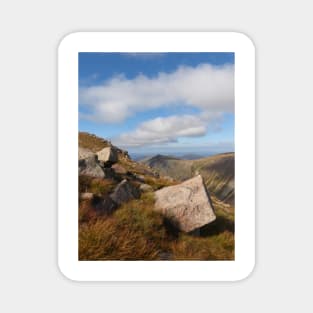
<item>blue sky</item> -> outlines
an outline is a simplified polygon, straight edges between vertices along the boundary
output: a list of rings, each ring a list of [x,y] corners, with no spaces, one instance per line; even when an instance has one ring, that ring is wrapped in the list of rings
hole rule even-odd
[[[157,153],[170,154],[181,154],[188,153],[211,154],[229,151],[234,151],[234,53],[79,53],[79,130],[92,133],[110,140],[119,147],[126,149],[131,153],[153,154]]]

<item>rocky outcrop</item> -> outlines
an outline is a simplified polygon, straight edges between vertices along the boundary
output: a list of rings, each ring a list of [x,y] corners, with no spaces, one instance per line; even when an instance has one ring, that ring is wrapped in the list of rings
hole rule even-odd
[[[140,197],[140,192],[138,189],[125,179],[123,181],[118,184],[114,190],[114,191],[110,196],[113,201],[119,205],[123,203]]]
[[[97,157],[94,153],[92,156],[82,159],[79,160],[79,175],[84,175],[99,178],[105,178],[105,174],[98,162]]]
[[[95,155],[93,152],[88,149],[87,149],[80,147],[79,146],[78,155],[79,160],[84,159],[91,157]]]
[[[110,166],[118,161],[118,155],[116,150],[112,147],[106,147],[96,153],[99,161],[103,166]]]
[[[163,188],[155,192],[155,196],[156,200],[154,209],[168,217],[176,227],[185,232],[190,232],[214,221],[216,218],[210,198],[203,182],[203,178],[199,175],[178,185]]]

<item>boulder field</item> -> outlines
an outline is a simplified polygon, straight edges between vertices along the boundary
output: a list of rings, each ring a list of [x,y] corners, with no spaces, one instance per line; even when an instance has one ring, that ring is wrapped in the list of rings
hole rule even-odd
[[[147,192],[152,193],[154,189],[149,184],[145,183],[145,176],[132,173],[127,171],[118,162],[118,154],[113,147],[106,147],[100,151],[95,153],[83,148],[79,148],[79,175],[87,176],[100,179],[108,178],[114,180],[117,184],[110,193],[102,197],[86,192],[80,195],[80,199],[92,201],[95,209],[99,214],[110,214],[116,210],[120,205],[131,200],[140,198],[141,194]],[[184,232],[193,232],[205,225],[213,222],[216,218],[215,212],[208,192],[200,174],[181,183],[159,189],[154,192],[155,204],[152,209],[161,213],[172,222],[175,227]]]

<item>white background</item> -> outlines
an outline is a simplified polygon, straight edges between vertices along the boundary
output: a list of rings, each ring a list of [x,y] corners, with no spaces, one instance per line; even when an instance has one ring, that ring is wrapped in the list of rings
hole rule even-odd
[[[255,99],[255,47],[248,37],[239,33],[195,32],[89,32],[81,33],[77,32],[66,36],[59,45],[58,56],[58,134],[59,141],[58,150],[58,260],[59,268],[66,277],[76,281],[237,281],[246,278],[253,270],[255,263],[255,154],[255,127],[254,123]],[[235,261],[221,261],[207,262],[187,261],[166,262],[162,261],[148,262],[143,261],[129,262],[112,261],[108,262],[91,261],[85,262],[78,261],[77,253],[78,249],[78,192],[77,187],[78,183],[77,168],[78,138],[78,53],[83,51],[104,52],[118,51],[123,52],[132,51],[136,52],[143,51],[171,51],[197,52],[201,51],[220,52],[230,51],[235,53],[235,145],[236,160],[235,165],[236,206]]]
[[[193,0],[185,4],[180,1],[89,1],[47,1],[4,1],[0,6],[1,40],[0,73],[1,77],[0,107],[1,177],[1,261],[0,274],[2,286],[0,308],[3,312],[183,312],[199,311],[234,312],[307,312],[312,311],[311,293],[312,265],[312,163],[312,64],[312,12],[309,1],[218,1],[214,2]],[[241,31],[253,38],[257,51],[257,255],[255,272],[247,279],[238,283],[74,283],[64,278],[57,269],[56,246],[56,113],[56,49],[60,38],[70,32],[80,30],[182,30]]]

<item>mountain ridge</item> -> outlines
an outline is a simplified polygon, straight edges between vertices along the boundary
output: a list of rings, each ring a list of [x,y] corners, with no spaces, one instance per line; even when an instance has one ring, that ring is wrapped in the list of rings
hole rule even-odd
[[[154,169],[161,175],[169,176],[179,181],[182,181],[199,174],[203,176],[206,186],[210,192],[216,195],[221,200],[234,205],[234,162],[235,154],[232,152],[227,152],[192,160],[187,160],[161,155],[157,155],[141,161],[140,162]]]

